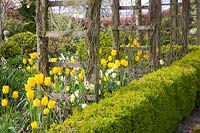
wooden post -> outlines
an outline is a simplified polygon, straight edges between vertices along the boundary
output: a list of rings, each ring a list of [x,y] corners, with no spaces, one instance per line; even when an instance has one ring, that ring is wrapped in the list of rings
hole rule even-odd
[[[135,17],[136,27],[139,26],[143,25],[142,24],[142,13],[141,4],[141,0],[135,0],[136,9],[135,12]],[[140,44],[143,44],[142,35],[140,30],[138,29],[136,29],[136,38]]]
[[[150,57],[151,61],[152,69],[154,69],[158,68],[158,64],[160,55],[160,35],[161,15],[162,17],[161,12],[161,0],[150,0],[150,22],[153,27],[153,30],[150,36]]]
[[[171,19],[171,24],[172,22],[171,29],[172,29],[171,34],[171,42],[172,40],[171,44],[173,45],[174,44],[178,44],[178,33],[177,35],[178,31],[177,33],[178,21],[177,22],[178,18],[177,20],[178,10],[178,0],[173,0],[169,1],[171,2],[170,6],[172,7],[170,7],[171,13],[171,17],[170,15]]]
[[[36,27],[37,45],[38,60],[37,65],[37,71],[38,73],[42,73],[46,75],[48,75],[48,50],[47,52],[48,46],[48,38],[45,37],[46,32],[48,27],[48,9],[47,4],[48,6],[48,0],[36,0]]]
[[[120,3],[119,5],[119,0],[113,0],[112,3],[112,15],[113,25],[113,29],[112,34],[113,32],[113,41],[112,48],[118,51],[119,54],[119,32],[118,28],[120,21],[119,9]],[[118,55],[117,56],[118,58]]]
[[[198,45],[200,45],[200,0],[197,0],[197,37]]]
[[[183,0],[182,3],[182,14],[183,18],[182,27],[183,41],[183,47],[185,52],[187,52],[188,48],[188,39],[189,25],[189,21],[190,15],[189,15],[190,13],[189,12],[190,0]]]
[[[3,39],[3,35],[2,26],[2,0],[0,0],[0,43]]]
[[[99,54],[100,44],[100,15],[101,1],[103,0],[90,0],[88,6],[87,16],[88,24],[88,30],[87,34],[89,46],[89,64],[87,72],[87,75],[88,79],[91,83],[95,85],[95,89],[96,101],[97,103],[99,99],[99,91],[98,87],[99,79],[99,74],[100,58]]]

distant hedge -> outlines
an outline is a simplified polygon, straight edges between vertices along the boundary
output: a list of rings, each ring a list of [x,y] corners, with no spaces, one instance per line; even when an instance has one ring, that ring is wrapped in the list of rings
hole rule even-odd
[[[82,112],[75,111],[71,118],[65,120],[65,122],[58,125],[54,124],[48,132],[70,132],[91,133],[95,132],[104,133],[126,133],[130,132],[137,133],[152,133],[169,132],[173,132],[178,122],[186,116],[194,109],[197,98],[197,92],[200,88],[200,50],[196,50],[193,52],[188,54],[179,61],[174,63],[170,66],[151,73],[146,75],[138,81],[133,81],[128,85],[116,91],[113,95],[109,96],[102,100],[97,104],[95,103],[91,105],[86,107]]]
[[[19,33],[9,38],[8,39],[8,40],[1,43],[0,46],[0,57],[4,56],[2,57],[6,58],[15,57],[18,55],[27,55],[32,52],[36,51],[37,47],[36,46],[36,35],[30,32],[21,32],[23,33]]]

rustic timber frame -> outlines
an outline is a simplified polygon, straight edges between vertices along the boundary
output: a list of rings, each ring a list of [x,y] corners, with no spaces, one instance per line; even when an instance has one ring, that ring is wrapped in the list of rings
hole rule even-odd
[[[66,67],[86,67],[88,75],[88,80],[95,85],[95,101],[99,100],[98,92],[99,92],[97,87],[99,79],[99,63],[100,58],[98,53],[100,46],[99,34],[100,32],[100,16],[101,0],[68,0],[58,1],[40,0],[36,0],[36,8],[37,46],[38,58],[37,73],[43,73],[48,76],[48,71],[49,67],[59,66]],[[182,45],[184,49],[184,53],[186,53],[188,49],[188,38],[190,27],[189,28],[190,20],[190,0],[183,0],[181,3],[177,0],[170,0],[170,3],[162,3],[161,0],[149,0],[149,6],[141,6],[141,0],[138,0],[137,6],[120,6],[119,0],[112,0],[112,17],[113,23],[112,27],[113,33],[113,42],[112,47],[118,51],[122,50],[131,51],[150,51],[150,57],[149,61],[150,66],[150,70],[145,70],[144,74],[160,67],[159,62],[161,55],[161,50],[160,52],[162,42],[161,40],[161,36],[164,30],[169,31],[170,31],[170,38],[169,42],[170,46],[170,52],[168,57],[169,59],[167,65],[171,63],[172,58],[174,58],[172,55],[172,46],[177,44]],[[49,62],[48,57],[48,42],[49,38],[62,36],[71,34],[74,35],[78,34],[88,39],[89,53],[89,58],[88,62],[80,62],[72,63],[68,62],[62,63],[55,63]],[[88,5],[87,15],[86,17],[88,22],[87,27],[87,31],[73,32],[75,31],[59,31],[57,32],[49,31],[48,12],[48,7],[63,6],[82,6],[84,5]],[[148,48],[121,48],[119,43],[120,37],[119,35],[120,31],[124,31],[126,30],[132,30],[136,31],[138,35],[137,38],[142,39],[139,31],[144,31],[148,33]],[[148,9],[150,18],[148,25],[143,25],[138,19],[136,23],[129,26],[124,26],[120,24],[120,10],[136,10],[136,17],[141,17],[141,9]],[[166,6],[166,5],[170,6],[170,14],[171,26],[167,29],[163,29],[161,26],[163,16],[162,15],[162,6]],[[200,1],[196,0],[193,4],[197,5],[197,23],[196,21],[197,31],[196,35],[199,45],[200,43]],[[139,40],[141,42],[143,41]]]

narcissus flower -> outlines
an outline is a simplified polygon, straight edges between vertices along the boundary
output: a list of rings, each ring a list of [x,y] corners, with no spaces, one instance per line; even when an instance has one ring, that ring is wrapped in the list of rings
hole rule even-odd
[[[44,76],[41,72],[40,74],[36,74],[35,77],[36,83],[38,84],[42,84],[44,80]]]
[[[31,69],[30,65],[29,67],[28,65],[26,68],[27,71],[30,71]]]
[[[4,107],[6,107],[8,104],[8,100],[6,99],[2,99],[1,105]]]
[[[43,111],[44,116],[45,115],[48,115],[49,113],[49,109],[47,108],[46,107]]]
[[[110,62],[108,64],[108,68],[114,68],[114,63]]]
[[[34,91],[32,90],[28,90],[26,93],[26,95],[28,99],[28,100],[32,100],[34,97]]]
[[[27,63],[27,61],[24,57],[22,62],[24,63],[22,64],[25,64]]]
[[[34,52],[30,54],[29,55],[32,60],[33,60],[37,58],[37,54],[38,53]]]
[[[12,96],[15,100],[16,99],[19,97],[18,91],[13,91]]]
[[[33,129],[37,129],[38,128],[38,124],[37,121],[35,121],[31,123],[32,130]]]
[[[114,50],[114,48],[111,52],[112,57],[113,56],[116,56],[117,54],[117,50]]]
[[[37,97],[33,102],[33,106],[35,107],[39,107],[40,105],[40,101]]]
[[[119,68],[121,64],[119,60],[115,60],[115,65],[114,66],[117,70]]]
[[[46,106],[48,103],[48,97],[46,96],[44,96],[41,101],[41,105],[44,106]]]
[[[44,82],[45,87],[46,86],[50,86],[51,84],[51,77],[45,77]]]
[[[129,66],[128,65],[128,61],[124,59],[121,60],[121,65],[123,65],[125,67]]]
[[[55,107],[56,101],[52,100],[50,100],[48,104],[48,108],[51,109],[53,109]]]
[[[32,90],[32,88],[30,84],[26,84],[24,85],[25,87],[26,92],[27,91]]]
[[[3,94],[8,94],[9,92],[9,86],[6,86],[4,85],[2,90]]]

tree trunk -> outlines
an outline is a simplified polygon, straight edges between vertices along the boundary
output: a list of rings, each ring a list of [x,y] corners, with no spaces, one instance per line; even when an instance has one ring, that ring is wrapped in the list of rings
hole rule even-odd
[[[96,100],[98,103],[99,97],[98,83],[99,81],[99,67],[100,59],[99,55],[100,43],[100,16],[101,0],[90,0],[89,2],[87,14],[88,26],[88,30],[87,34],[89,46],[89,64],[87,72],[88,76],[87,74],[88,79],[91,83],[95,85],[95,90]]]

